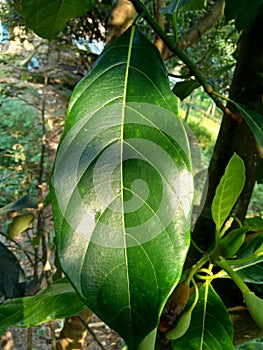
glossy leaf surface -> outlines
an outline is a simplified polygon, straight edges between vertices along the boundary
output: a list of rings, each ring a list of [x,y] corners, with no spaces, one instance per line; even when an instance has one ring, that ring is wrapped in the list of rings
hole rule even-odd
[[[243,160],[235,153],[230,160],[225,170],[225,172],[216,190],[216,193],[212,203],[212,216],[215,223],[218,231],[222,228],[222,226],[229,215],[234,205],[244,186],[245,182],[245,169]]]
[[[121,334],[132,350],[137,349],[141,341],[157,326],[161,310],[172,289],[178,283],[189,244],[189,226],[193,192],[192,176],[188,146],[185,131],[176,115],[177,109],[177,100],[170,90],[167,74],[158,51],[143,35],[132,27],[106,49],[89,75],[76,87],[69,104],[65,129],[57,155],[52,178],[52,193],[58,253],[63,270],[89,308],[111,327]]]
[[[0,333],[1,333],[11,326],[22,327],[29,327],[37,325],[47,321],[73,316],[86,307],[80,299],[78,295],[70,283],[66,279],[62,279],[52,284],[43,292],[37,295],[13,299],[1,305],[0,306]]]
[[[51,40],[61,32],[64,28],[68,20],[72,18],[80,16],[93,7],[95,0],[47,0],[43,1],[35,0],[22,0],[22,10],[27,26],[32,29],[35,33],[44,38]]]
[[[226,308],[221,300],[214,290],[212,286],[205,283],[199,290],[199,299],[197,304],[192,313],[192,317],[190,327],[184,336],[172,342],[173,349],[176,350],[195,349],[212,350],[233,350],[233,326]],[[193,302],[194,296],[192,296],[189,301],[189,306]]]

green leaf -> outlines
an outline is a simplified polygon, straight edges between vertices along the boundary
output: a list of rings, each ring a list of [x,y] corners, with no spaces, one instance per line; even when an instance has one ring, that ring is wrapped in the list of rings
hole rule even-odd
[[[263,338],[260,338],[256,339],[250,340],[246,342],[239,345],[235,346],[235,349],[240,350],[263,350]]]
[[[217,231],[221,230],[222,226],[229,215],[232,209],[244,186],[245,182],[245,169],[243,160],[235,153],[231,158],[225,170],[225,172],[216,190],[216,193],[212,203],[212,216],[215,223]]]
[[[26,215],[22,215],[14,217],[11,223],[8,225],[7,234],[9,238],[13,238],[19,235],[23,232],[28,229],[34,218],[34,215],[32,214],[24,214]]]
[[[25,287],[24,283],[26,279],[24,272],[21,267],[16,257],[4,244],[0,242],[0,291],[8,298],[12,298],[24,295]]]
[[[177,115],[177,99],[170,90],[168,77],[158,50],[138,31],[133,26],[106,49],[89,75],[76,87],[69,104],[65,129],[58,151],[53,172],[51,187],[58,255],[63,270],[89,308],[123,337],[131,350],[137,349],[140,343],[158,324],[161,311],[172,290],[179,281],[189,244],[190,215],[193,195],[192,173],[186,133]]]
[[[245,282],[250,283],[263,284],[263,256],[252,260],[245,264],[239,265],[233,265],[234,269],[238,274]],[[251,256],[253,253],[258,252],[258,253],[263,251],[263,233],[258,235],[254,238],[243,248],[239,251],[237,255],[237,259],[239,259]]]
[[[203,0],[175,0],[160,10],[161,13],[164,14],[172,14],[177,13],[180,11],[194,11],[201,10],[204,6],[205,1]]]
[[[214,290],[212,286],[205,283],[200,289],[198,302],[192,313],[192,317],[190,326],[188,330],[184,335],[184,336],[172,342],[173,349],[176,350],[195,349],[216,350],[233,350],[233,326],[226,308],[221,300]],[[194,295],[189,300],[189,305],[193,304]]]
[[[11,326],[22,327],[30,327],[38,325],[44,322],[73,316],[86,307],[80,299],[71,284],[64,278],[50,285],[48,288],[38,295],[13,299],[1,305],[0,306],[0,333],[2,333]]]
[[[245,27],[249,25],[260,8],[263,3],[263,1],[261,0],[226,0],[225,13],[225,15],[228,20],[235,19],[235,24],[236,28],[240,31],[241,30]]]
[[[57,36],[64,28],[69,20],[76,17],[80,16],[92,8],[95,3],[95,0],[47,0],[43,1],[35,0],[22,0],[22,13],[28,27],[32,29],[36,34],[46,39],[50,40]]]
[[[233,102],[242,115],[245,121],[254,135],[257,141],[262,148],[263,146],[263,116],[260,114],[250,109],[246,106],[242,104],[231,101]]]
[[[11,212],[26,208],[37,208],[38,206],[38,199],[32,196],[28,195],[26,195],[15,201],[1,208],[0,209],[0,215],[5,215]]]
[[[192,91],[200,86],[200,83],[196,80],[186,80],[188,81],[184,81],[176,83],[172,91],[177,96],[182,100],[184,99],[192,93]]]
[[[257,232],[263,231],[263,219],[261,217],[257,216],[256,216],[252,218],[246,218],[244,222],[244,226],[248,228],[250,231]]]

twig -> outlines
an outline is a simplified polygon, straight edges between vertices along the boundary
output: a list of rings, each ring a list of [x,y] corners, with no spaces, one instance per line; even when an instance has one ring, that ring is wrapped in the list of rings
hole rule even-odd
[[[89,331],[93,338],[100,347],[103,350],[105,350],[105,348],[101,342],[98,338],[94,331],[92,329],[85,321],[82,317],[78,315],[79,316],[77,316],[82,323],[87,329]]]

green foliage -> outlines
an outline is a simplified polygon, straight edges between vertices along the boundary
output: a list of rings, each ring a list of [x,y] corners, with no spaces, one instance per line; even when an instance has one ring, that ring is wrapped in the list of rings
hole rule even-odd
[[[35,31],[38,35],[50,40],[59,34],[64,28],[69,19],[80,16],[93,7],[94,3],[94,0],[75,0],[74,3],[72,1],[52,0],[47,0],[43,3],[41,3],[37,0],[22,0],[22,10],[27,26]]]
[[[37,186],[35,174],[37,172],[40,159],[41,143],[41,126],[39,117],[37,111],[29,105],[19,99],[3,96],[0,99],[0,165],[1,176],[0,185],[0,192],[5,191],[5,197],[1,196],[0,205],[4,205],[24,193]],[[32,183],[32,178],[35,183]]]
[[[177,102],[170,90],[166,72],[157,49],[138,31],[133,27],[106,49],[94,68],[76,88],[69,104],[65,129],[55,163],[52,182],[52,193],[58,255],[65,273],[87,305],[112,328],[118,331],[132,349],[137,349],[140,343],[157,325],[162,308],[171,291],[179,280],[189,243],[189,218],[193,191],[191,170],[185,132],[177,116]],[[72,160],[76,160],[77,177],[70,175],[70,169],[75,169]],[[93,213],[87,220],[87,213]]]
[[[29,327],[37,325],[47,321],[73,316],[86,307],[81,301],[70,283],[65,278],[55,282],[41,293],[37,295],[14,299],[0,306],[0,334],[2,333],[11,326],[22,327]]]

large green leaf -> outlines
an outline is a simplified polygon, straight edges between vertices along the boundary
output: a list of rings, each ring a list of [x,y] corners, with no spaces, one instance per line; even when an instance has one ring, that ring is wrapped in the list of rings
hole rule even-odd
[[[138,31],[133,26],[106,49],[89,75],[81,81],[74,91],[69,105],[65,129],[58,151],[52,177],[51,186],[58,254],[62,268],[88,307],[110,326],[121,334],[132,350],[137,349],[139,344],[157,325],[161,311],[170,293],[179,280],[189,245],[189,224],[193,193],[192,174],[186,133],[177,115],[177,99],[170,90],[167,74],[158,50]]]
[[[242,115],[247,124],[254,135],[257,141],[262,148],[263,146],[263,116],[255,111],[252,110],[246,106],[242,104],[238,103],[232,101],[235,105]]]
[[[225,170],[225,172],[216,190],[216,193],[212,203],[212,216],[215,223],[217,231],[219,231],[230,213],[245,184],[245,169],[243,160],[235,153],[230,160]]]
[[[70,283],[64,278],[52,284],[45,290],[41,293],[37,295],[13,299],[1,305],[0,306],[0,333],[2,333],[11,326],[22,327],[30,327],[49,321],[73,316],[86,307],[80,299],[78,295]]]
[[[184,336],[172,342],[173,349],[176,350],[195,349],[202,350],[230,350],[234,349],[233,344],[233,326],[226,308],[224,304],[214,290],[212,286],[205,283],[199,290],[199,300],[192,313],[192,317],[190,326],[188,330],[184,335]],[[188,305],[193,304],[194,295],[189,300]]]
[[[60,33],[64,28],[68,20],[72,18],[80,16],[93,7],[95,0],[47,0],[43,1],[35,0],[22,0],[22,10],[27,26],[32,29],[35,33],[44,38],[48,39],[52,39]]]

